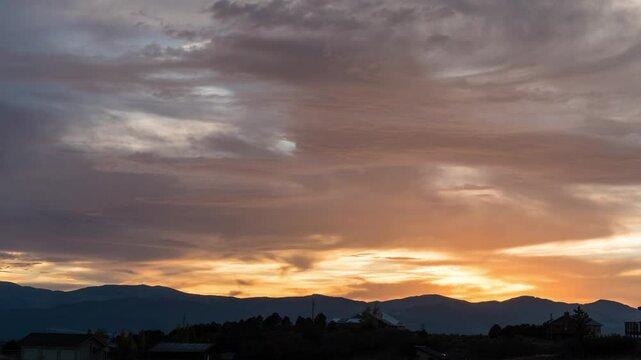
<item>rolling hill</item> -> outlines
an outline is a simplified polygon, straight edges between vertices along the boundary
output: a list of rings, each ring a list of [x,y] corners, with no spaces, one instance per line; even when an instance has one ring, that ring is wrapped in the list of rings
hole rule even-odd
[[[108,331],[151,329],[170,330],[185,319],[190,323],[221,322],[277,312],[294,319],[298,316],[310,316],[312,296],[273,298],[242,298],[188,294],[174,289],[156,286],[105,285],[64,292],[40,289],[0,281],[0,340],[20,338],[33,331],[85,331],[89,329],[102,329]],[[400,320],[410,328],[417,329],[424,327],[428,332],[437,333],[484,334],[495,323],[502,325],[529,323],[540,323],[571,310],[578,305],[531,297],[520,297],[504,301],[470,302],[434,295],[425,295],[380,302],[380,308]],[[603,333],[621,333],[624,321],[641,321],[641,312],[624,304],[605,300],[583,305],[593,318],[604,325]],[[313,295],[317,312],[323,312],[330,318],[350,316],[363,310],[369,303],[344,298]]]

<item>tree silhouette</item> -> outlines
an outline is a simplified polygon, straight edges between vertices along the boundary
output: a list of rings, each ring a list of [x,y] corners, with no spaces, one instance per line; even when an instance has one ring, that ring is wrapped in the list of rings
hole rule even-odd
[[[147,348],[147,344],[145,331],[141,330],[138,335],[136,341],[137,339],[137,347],[140,353],[141,352],[146,352]]]
[[[270,330],[275,329],[281,326],[283,320],[282,319],[278,313],[274,313],[263,320],[263,325],[265,329]]]
[[[118,360],[129,360],[137,358],[138,354],[138,350],[137,345],[133,337],[130,333],[125,333],[125,331],[121,329],[120,335],[116,336],[115,347],[113,353],[113,359]]]
[[[284,329],[290,329],[292,327],[292,323],[289,317],[287,316],[285,316],[282,320],[281,324]]]
[[[373,307],[367,306],[361,314],[361,327],[364,329],[374,329],[378,328],[379,320],[382,316],[382,312],[376,302]]]
[[[591,319],[588,313],[584,311],[580,304],[573,310],[573,314],[571,317],[575,320],[576,324],[576,332],[578,337],[581,338],[585,337],[587,334],[587,326]]]
[[[100,329],[93,332],[94,337],[103,343],[106,344],[109,342],[109,336],[107,335],[107,331]]]
[[[496,338],[500,336],[502,331],[502,329],[500,325],[496,324],[494,324],[489,331],[488,336],[491,338]]]
[[[323,331],[324,331],[327,325],[327,320],[326,316],[322,313],[319,313],[314,320],[314,325],[315,323],[316,327]]]

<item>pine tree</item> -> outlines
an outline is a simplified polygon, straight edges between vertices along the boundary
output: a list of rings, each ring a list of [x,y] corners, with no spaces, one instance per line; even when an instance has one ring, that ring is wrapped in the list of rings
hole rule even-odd
[[[364,329],[374,329],[378,328],[380,318],[382,314],[378,304],[374,304],[374,307],[367,306],[365,310],[361,314],[361,327]]]
[[[575,310],[574,308],[572,317],[576,322],[576,328],[578,337],[582,338],[587,335],[587,326],[591,319],[588,313],[587,314],[579,304]]]
[[[496,338],[500,336],[502,331],[502,329],[500,325],[496,324],[494,324],[491,328],[488,335],[491,338]]]
[[[147,348],[146,335],[145,331],[141,330],[138,335],[137,340],[137,347],[140,353],[141,352],[146,352]]]
[[[316,327],[323,331],[324,331],[327,325],[327,318],[323,313],[319,313],[314,320],[314,323]]]
[[[289,317],[287,316],[285,316],[282,320],[282,327],[285,329],[290,329],[292,327],[292,323]]]

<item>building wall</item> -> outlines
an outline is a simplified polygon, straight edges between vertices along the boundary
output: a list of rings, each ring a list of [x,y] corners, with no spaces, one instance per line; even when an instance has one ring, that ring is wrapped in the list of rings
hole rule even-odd
[[[551,331],[553,335],[558,336],[563,336],[574,335],[576,332],[576,324],[571,318],[567,317],[563,317],[556,320],[551,324]]]
[[[633,336],[638,337],[641,333],[641,323],[639,322],[625,322],[625,334],[628,336]]]
[[[104,348],[98,341],[92,340],[84,343],[78,348],[79,356],[78,360],[106,360],[106,353]],[[58,360],[64,360],[63,358]]]
[[[21,360],[106,360],[106,352],[103,345],[94,340],[90,341],[87,341],[80,346],[76,348],[39,347],[23,347],[21,353]]]
[[[78,358],[78,352],[76,349],[72,349],[49,347],[23,347],[21,353],[21,359],[24,360],[82,360]]]
[[[577,333],[577,322],[571,318],[566,316],[567,317],[560,318],[551,323],[550,327],[551,335],[558,337],[564,337],[575,336]],[[601,337],[601,326],[587,325],[586,328],[586,335],[590,337]]]

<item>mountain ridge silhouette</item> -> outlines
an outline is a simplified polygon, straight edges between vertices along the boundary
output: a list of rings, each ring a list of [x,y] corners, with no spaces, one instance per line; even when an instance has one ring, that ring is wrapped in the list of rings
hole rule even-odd
[[[502,301],[469,302],[436,294],[419,295],[383,301],[368,302],[318,294],[303,296],[277,297],[254,297],[242,298],[227,296],[190,294],[169,287],[144,285],[102,285],[67,291],[51,290],[19,285],[11,282],[0,282],[0,320],[0,340],[19,339],[30,332],[58,330],[81,331],[96,329],[114,332],[124,329],[132,331],[151,329],[171,330],[185,318],[191,323],[220,322],[238,320],[258,315],[265,316],[277,312],[294,320],[299,316],[310,316],[313,297],[317,313],[323,312],[329,319],[351,316],[362,311],[367,306],[376,303],[384,311],[399,319],[410,329],[424,328],[431,333],[472,334],[485,334],[495,322],[501,326],[525,323],[539,324],[574,308],[579,304],[561,302],[530,296],[521,296]],[[641,312],[630,306],[610,300],[601,299],[587,304],[582,304],[591,317],[604,325],[603,332],[607,334],[622,333],[625,321],[641,321]]]

